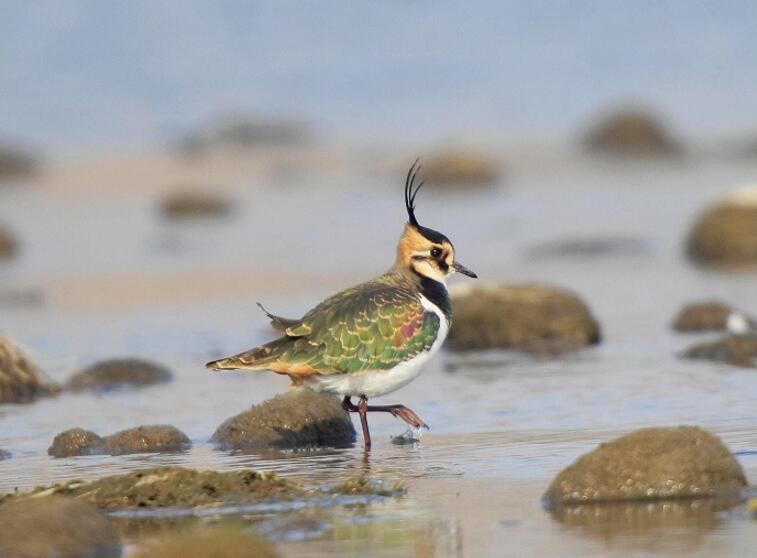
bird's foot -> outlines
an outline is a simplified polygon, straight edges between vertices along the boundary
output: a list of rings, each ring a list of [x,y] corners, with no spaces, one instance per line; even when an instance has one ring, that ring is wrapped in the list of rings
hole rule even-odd
[[[414,428],[422,428],[429,429],[429,427],[415,412],[403,405],[397,404],[398,405],[376,406],[367,406],[367,412],[389,412],[394,416],[401,419]]]
[[[422,428],[416,428],[408,427],[404,433],[400,435],[391,437],[392,443],[396,445],[402,445],[420,443],[423,430]]]

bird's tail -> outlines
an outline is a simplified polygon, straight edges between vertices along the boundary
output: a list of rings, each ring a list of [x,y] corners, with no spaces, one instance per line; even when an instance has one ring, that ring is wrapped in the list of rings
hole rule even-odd
[[[266,344],[232,356],[213,361],[207,363],[206,367],[212,370],[232,370],[237,369],[260,370],[269,369],[280,359],[290,341],[286,338],[281,338]]]

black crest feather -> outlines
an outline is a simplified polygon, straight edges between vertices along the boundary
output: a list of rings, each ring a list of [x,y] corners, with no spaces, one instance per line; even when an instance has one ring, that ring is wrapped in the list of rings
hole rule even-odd
[[[416,227],[420,227],[414,213],[415,207],[415,199],[418,192],[424,183],[423,181],[419,182],[417,186],[415,186],[415,181],[419,172],[423,166],[419,164],[419,158],[417,158],[410,168],[407,175],[405,185],[405,202],[410,224]]]

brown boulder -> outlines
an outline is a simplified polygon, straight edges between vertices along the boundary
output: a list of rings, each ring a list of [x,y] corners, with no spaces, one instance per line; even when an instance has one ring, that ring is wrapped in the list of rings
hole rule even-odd
[[[186,450],[192,445],[191,440],[181,431],[170,425],[148,425],[121,431],[109,436],[101,437],[94,433],[80,428],[75,428],[62,432],[55,437],[52,444],[48,450],[48,454],[54,457],[64,457],[101,454],[117,455],[141,453],[172,453]]]
[[[533,353],[558,353],[599,343],[601,337],[599,325],[584,302],[571,292],[560,288],[530,284],[516,285],[488,285],[473,287],[452,294],[453,323],[449,337],[451,349],[460,351],[477,349],[504,348],[521,350]]]
[[[673,326],[675,330],[688,332],[695,331],[726,330],[728,316],[734,311],[731,307],[723,303],[716,301],[705,301],[688,304],[681,309],[674,322]]]
[[[115,558],[121,556],[121,546],[119,534],[115,526],[90,505],[76,500],[50,496],[34,498],[14,499],[0,505],[0,555],[4,558]]]
[[[680,426],[641,429],[611,441],[582,456],[558,474],[545,493],[544,499],[554,506],[596,502],[656,500],[661,499],[739,495],[748,484],[740,464],[717,436],[698,427]]]
[[[17,251],[17,241],[10,231],[2,226],[0,226],[0,258],[8,258],[14,255]]]
[[[164,366],[140,359],[132,358],[106,360],[96,363],[75,374],[66,385],[66,389],[73,391],[82,391],[87,390],[104,391],[122,388],[135,388],[171,381],[172,373]]]
[[[84,455],[90,455],[103,453],[103,439],[93,432],[79,428],[73,428],[56,435],[51,445],[48,449],[48,455],[59,458],[66,457]]]
[[[493,185],[501,179],[501,167],[490,158],[473,150],[453,149],[436,153],[422,160],[422,169],[419,176],[429,184],[441,186],[462,186]]]
[[[6,145],[0,147],[0,183],[25,180],[33,176],[39,170],[39,161],[29,152],[20,148]]]
[[[586,149],[594,153],[637,158],[662,157],[668,157],[680,155],[682,151],[679,141],[675,140],[665,126],[653,115],[645,110],[633,109],[622,109],[606,116],[600,120],[590,128],[584,139],[584,145]]]
[[[306,447],[346,447],[354,443],[356,434],[348,413],[342,409],[340,400],[333,395],[316,393],[305,387],[292,389],[286,393],[257,405],[227,420],[217,428],[210,441],[216,444],[221,449],[249,449],[272,448],[284,449]]]
[[[231,212],[232,204],[225,198],[208,190],[192,187],[171,193],[164,198],[160,208],[162,216],[167,219],[217,218],[226,216]]]
[[[718,340],[696,344],[688,349],[683,354],[684,358],[709,360],[727,363],[735,366],[746,367],[753,367],[756,365],[755,358],[757,358],[757,335],[753,334],[741,334],[739,335],[728,335]]]
[[[700,265],[725,268],[753,268],[757,263],[757,189],[752,188],[737,192],[734,196],[711,207],[698,217],[688,237],[686,247],[689,258]]]
[[[29,403],[38,397],[54,395],[61,389],[46,378],[36,368],[7,338],[0,335],[0,403]]]
[[[138,427],[118,432],[104,438],[104,452],[111,455],[117,455],[139,453],[177,452],[188,449],[192,444],[190,439],[181,431],[170,425],[151,425]]]

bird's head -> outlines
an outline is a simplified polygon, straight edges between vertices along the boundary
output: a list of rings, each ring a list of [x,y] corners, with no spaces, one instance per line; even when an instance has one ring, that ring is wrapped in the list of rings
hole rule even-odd
[[[458,272],[473,278],[478,277],[475,273],[456,261],[454,247],[449,239],[443,234],[434,230],[420,225],[415,216],[415,198],[423,183],[414,184],[420,167],[417,159],[408,172],[405,185],[405,202],[408,218],[398,245],[396,266],[408,269],[419,275],[444,283],[449,275]]]

